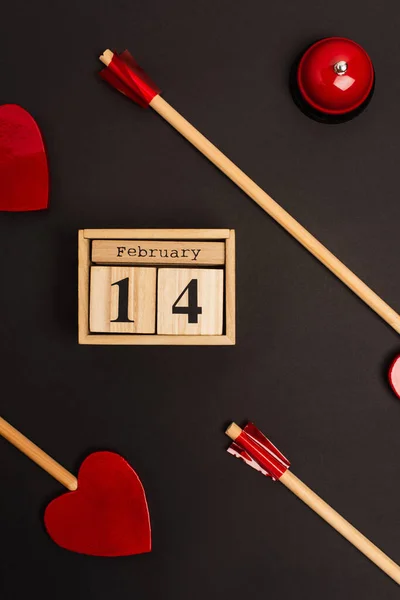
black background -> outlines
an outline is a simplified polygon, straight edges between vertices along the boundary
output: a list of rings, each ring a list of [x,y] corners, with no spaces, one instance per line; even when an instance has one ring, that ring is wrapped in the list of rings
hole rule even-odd
[[[97,55],[107,47],[128,48],[164,91],[163,96],[395,308],[400,308],[399,239],[400,9],[397,2],[338,0],[331,5],[315,0],[268,2],[264,0],[230,1],[43,1],[15,2],[3,6],[0,27],[0,103],[20,103],[39,121],[47,146],[51,171],[51,207],[47,213],[0,215],[2,293],[0,299],[1,414],[75,474],[83,457],[94,449],[112,449],[125,456],[143,479],[151,512],[154,551],[148,555],[116,559],[89,558],[62,550],[47,537],[41,519],[45,504],[64,489],[7,442],[1,442],[1,599],[43,598],[175,600],[245,597],[293,599],[396,598],[397,586],[278,483],[274,484],[229,456],[223,429],[227,421],[251,419],[291,458],[293,471],[395,560],[400,562],[400,405],[386,383],[387,365],[400,348],[399,336],[152,111],[141,110],[99,80]],[[77,345],[77,229],[88,227],[232,227],[237,231],[237,347],[94,347]],[[325,35],[347,35],[362,44],[372,56],[378,78],[374,97],[366,112],[348,124],[329,126],[310,121],[294,105],[286,87],[291,61],[305,45]]]

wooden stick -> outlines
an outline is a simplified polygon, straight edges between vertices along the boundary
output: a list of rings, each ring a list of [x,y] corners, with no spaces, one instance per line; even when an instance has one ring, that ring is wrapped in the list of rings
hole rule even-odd
[[[323,264],[331,271],[369,306],[400,334],[400,316],[386,303],[300,224],[230,160],[166,102],[161,96],[156,95],[149,105],[155,110],[201,152],[289,233]]]
[[[292,473],[288,469],[279,480],[281,482],[323,519],[351,543],[390,577],[400,585],[400,566],[391,559],[346,520],[315,493]]]
[[[0,434],[12,444],[67,488],[72,491],[76,490],[78,486],[76,477],[69,472],[52,458],[2,418],[0,416]]]
[[[291,472],[288,469],[278,480],[289,489],[323,519],[366,556],[391,578],[400,585],[400,566],[392,560],[323,500]],[[227,429],[226,433],[232,440],[236,440],[243,430],[234,423]]]
[[[400,333],[400,315],[397,313],[325,247],[286,211],[196,129],[163,99],[160,95],[156,95],[150,102],[150,106],[169,123],[264,210],[323,264],[344,283],[397,332]],[[100,59],[107,67],[113,58],[113,52],[106,50]]]

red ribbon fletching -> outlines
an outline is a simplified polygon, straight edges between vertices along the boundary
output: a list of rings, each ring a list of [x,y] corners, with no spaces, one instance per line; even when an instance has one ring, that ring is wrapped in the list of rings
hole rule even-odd
[[[143,108],[147,108],[152,99],[161,91],[137,63],[129,52],[126,50],[120,54],[114,53],[113,57],[109,65],[100,72],[100,76],[112,86]]]
[[[257,429],[253,423],[248,423],[236,440],[228,447],[228,452],[234,456],[245,461],[248,465],[274,480],[278,480],[289,467],[290,463],[286,457]]]

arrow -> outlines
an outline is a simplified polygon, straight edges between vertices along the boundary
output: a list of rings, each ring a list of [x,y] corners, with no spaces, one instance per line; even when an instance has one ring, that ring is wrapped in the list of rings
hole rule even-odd
[[[322,244],[229,159],[215,146],[186,120],[170,105],[160,95],[160,90],[126,50],[119,55],[107,49],[99,58],[106,67],[100,72],[100,76],[115,88],[143,107],[149,106],[157,112],[202,153],[290,234],[345,284],[397,332],[400,333],[400,316]]]
[[[98,556],[126,556],[151,551],[151,532],[148,508],[145,493],[139,477],[123,457],[113,452],[101,451],[90,453],[81,464],[77,478],[6,421],[0,417],[0,434],[12,444],[67,488],[69,492],[53,499],[47,506],[44,513],[44,522],[47,532],[54,542],[65,549],[83,554]]]
[[[233,441],[227,452],[242,459],[250,466],[284,485],[366,556],[391,578],[400,585],[400,567],[339,514],[299,479],[289,471],[290,463],[268,439],[251,423],[247,424],[243,430],[233,422],[225,432]]]

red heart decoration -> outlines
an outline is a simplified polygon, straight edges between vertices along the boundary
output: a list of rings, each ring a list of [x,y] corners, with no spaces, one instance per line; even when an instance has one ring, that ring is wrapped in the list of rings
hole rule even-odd
[[[45,509],[44,522],[48,533],[55,543],[68,550],[84,554],[99,556],[123,556],[149,552],[151,548],[151,532],[148,508],[144,490],[139,478],[127,461],[119,455],[111,452],[101,451],[89,455],[81,465],[78,475],[78,490],[67,493],[53,500]]]
[[[0,211],[28,211],[44,209],[48,207],[49,185],[49,180],[47,160],[43,140],[38,125],[30,114],[20,106],[10,104],[0,106]]]
[[[389,369],[388,378],[391,386],[395,394],[400,398],[400,355],[398,355],[393,361]]]

